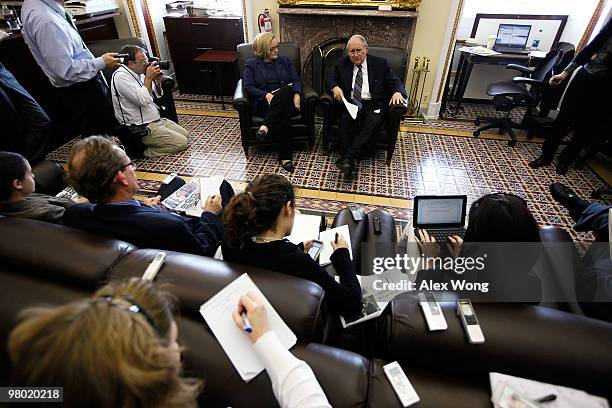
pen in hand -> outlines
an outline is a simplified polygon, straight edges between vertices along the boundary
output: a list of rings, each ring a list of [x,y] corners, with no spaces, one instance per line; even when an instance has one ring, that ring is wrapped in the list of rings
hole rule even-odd
[[[543,397],[536,399],[535,402],[542,403],[551,402],[556,400],[557,396],[554,394],[550,394]]]
[[[252,333],[253,330],[250,322],[247,316],[247,313],[242,311],[241,316],[243,324],[243,330],[247,333]]]
[[[338,243],[338,237],[339,235],[336,231],[335,235],[335,239],[334,243],[338,244],[336,243]]]

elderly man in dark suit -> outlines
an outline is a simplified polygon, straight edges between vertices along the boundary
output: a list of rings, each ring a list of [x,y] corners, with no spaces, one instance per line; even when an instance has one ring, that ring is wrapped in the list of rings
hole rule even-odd
[[[389,67],[385,59],[372,56],[368,56],[368,46],[364,37],[360,35],[353,35],[348,41],[346,49],[348,55],[342,58],[337,64],[327,80],[327,87],[337,101],[341,103],[343,97],[358,107],[357,116],[354,120],[344,108],[340,116],[341,156],[336,164],[346,177],[352,180],[356,175],[356,161],[361,156],[371,140],[375,131],[382,123],[388,105],[405,103],[406,91],[401,81]]]

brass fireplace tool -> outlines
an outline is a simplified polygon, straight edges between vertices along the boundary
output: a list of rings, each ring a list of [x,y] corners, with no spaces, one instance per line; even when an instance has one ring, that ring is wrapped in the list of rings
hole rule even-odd
[[[408,108],[406,116],[410,121],[422,121],[423,119],[420,113],[421,104],[427,75],[429,72],[430,58],[422,57],[416,57],[412,71],[413,75],[410,84],[408,96]],[[418,63],[421,59],[421,64]]]

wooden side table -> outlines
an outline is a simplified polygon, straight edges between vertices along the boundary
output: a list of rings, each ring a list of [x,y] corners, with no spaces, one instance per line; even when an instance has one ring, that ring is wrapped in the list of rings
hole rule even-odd
[[[221,72],[223,64],[229,64],[234,63],[238,57],[237,51],[215,50],[207,50],[195,58],[193,62],[202,63],[214,63],[218,89],[218,90],[222,105],[222,109],[224,109],[224,103],[223,88]]]

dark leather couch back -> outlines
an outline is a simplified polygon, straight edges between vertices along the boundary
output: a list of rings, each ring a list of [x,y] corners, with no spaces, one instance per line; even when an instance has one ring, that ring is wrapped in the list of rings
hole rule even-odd
[[[279,55],[288,57],[290,59],[296,70],[298,77],[301,77],[301,67],[300,48],[296,42],[279,42]],[[255,57],[252,43],[242,43],[237,46],[238,58],[238,64],[241,77],[242,79],[246,61],[251,58]]]
[[[473,345],[468,342],[463,328],[457,315],[455,303],[440,303],[448,325],[448,330],[439,332],[429,332],[417,299],[414,295],[404,294],[395,298],[391,304],[391,322],[388,328],[388,349],[385,357],[390,360],[398,360],[408,367],[434,367],[440,372],[463,377],[469,377],[485,386],[489,383],[487,373],[492,371],[585,390],[590,393],[610,398],[612,394],[610,386],[612,359],[610,348],[612,344],[612,324],[545,307],[515,304],[474,303],[474,307],[485,338],[485,344]]]
[[[246,385],[239,376],[199,313],[199,306],[223,287],[243,273],[248,274],[298,337],[298,343],[292,351],[300,358],[310,364],[333,406],[365,407],[367,403],[370,363],[366,358],[350,352],[322,345],[307,343],[321,337],[319,319],[323,291],[319,286],[309,281],[278,273],[224,262],[198,256],[169,252],[157,278],[157,282],[169,284],[168,289],[177,297],[179,308],[177,318],[180,342],[186,349],[183,355],[185,375],[205,379],[205,388],[200,397],[201,405],[209,407],[273,407],[277,405],[268,376],[264,372]],[[66,227],[30,220],[0,217],[0,331],[0,385],[8,384],[10,366],[5,346],[10,332],[17,322],[18,313],[26,307],[43,304],[59,305],[88,296],[97,288],[110,280],[141,275],[158,251],[147,249],[140,250],[124,242],[100,237]]]

